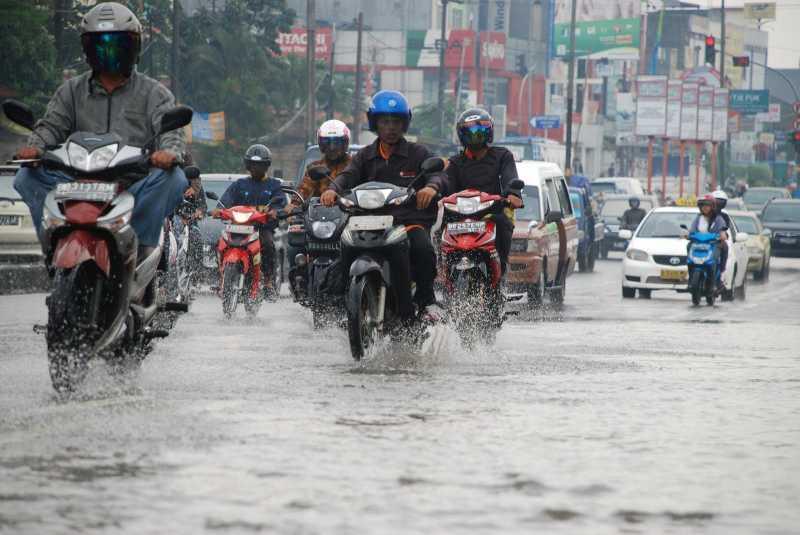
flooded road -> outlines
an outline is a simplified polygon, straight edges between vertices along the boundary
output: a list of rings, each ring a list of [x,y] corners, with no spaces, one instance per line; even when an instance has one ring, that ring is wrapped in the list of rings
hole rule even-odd
[[[570,277],[565,307],[536,318],[519,317],[506,324],[495,346],[464,353],[452,332],[440,331],[421,357],[384,350],[360,365],[351,361],[345,335],[338,330],[312,331],[310,315],[287,300],[264,306],[255,321],[224,321],[218,299],[202,295],[135,375],[120,382],[96,365],[80,395],[64,401],[54,397],[47,373],[44,340],[31,331],[31,324],[45,322],[44,295],[0,296],[0,532],[17,533],[499,533],[798,533],[800,512],[800,259],[774,259],[769,284],[749,284],[747,301],[692,308],[687,294],[655,294],[653,300],[621,300],[618,261],[599,262],[596,273]]]

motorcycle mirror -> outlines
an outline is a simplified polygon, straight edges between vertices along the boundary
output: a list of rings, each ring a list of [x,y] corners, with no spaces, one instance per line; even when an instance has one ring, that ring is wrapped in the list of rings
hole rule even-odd
[[[13,99],[8,99],[3,102],[2,107],[4,113],[9,120],[29,130],[33,130],[35,123],[35,119],[32,111],[28,106],[21,102]]]
[[[188,180],[192,180],[196,179],[200,177],[200,171],[198,167],[194,166],[186,166],[184,170],[185,175]]]
[[[180,105],[173,108],[164,113],[161,118],[159,135],[181,128],[191,123],[193,114],[193,110],[187,106]]]
[[[421,166],[421,170],[423,174],[428,174],[438,172],[444,170],[444,162],[441,158],[437,157],[432,157],[423,161]]]
[[[681,229],[688,230],[688,228],[685,224],[681,224],[680,227]]]
[[[212,200],[219,201],[219,197],[215,192],[211,191],[206,191],[205,194],[207,198]]]
[[[325,166],[315,166],[308,169],[308,174],[311,180],[318,182],[324,179],[330,175],[330,170]]]

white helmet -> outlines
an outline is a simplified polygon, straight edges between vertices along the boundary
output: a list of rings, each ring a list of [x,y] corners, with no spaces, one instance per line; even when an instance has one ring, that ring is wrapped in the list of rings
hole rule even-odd
[[[715,200],[717,205],[717,209],[720,210],[724,209],[728,201],[728,197],[726,193],[720,189],[716,189],[712,194]]]
[[[325,122],[320,126],[317,132],[318,142],[321,151],[324,153],[331,149],[338,149],[346,153],[349,147],[350,139],[350,131],[346,124],[339,120],[333,119]]]

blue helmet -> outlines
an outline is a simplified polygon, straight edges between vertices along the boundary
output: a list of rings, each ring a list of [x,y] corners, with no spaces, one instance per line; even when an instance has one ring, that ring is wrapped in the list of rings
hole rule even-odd
[[[408,130],[412,115],[411,109],[405,96],[401,92],[390,90],[382,90],[374,95],[367,113],[370,131],[377,132],[377,118],[381,115],[390,115],[399,117],[403,120],[404,126],[403,125],[404,132]]]

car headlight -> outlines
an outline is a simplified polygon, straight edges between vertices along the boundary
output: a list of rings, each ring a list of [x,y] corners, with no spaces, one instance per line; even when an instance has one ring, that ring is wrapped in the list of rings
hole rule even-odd
[[[637,249],[628,249],[626,252],[626,257],[632,260],[644,262],[649,260],[649,254],[644,251]]]
[[[232,211],[232,218],[236,223],[241,224],[246,223],[250,218],[250,214],[248,213],[237,211]]]
[[[333,236],[337,226],[335,222],[331,221],[314,221],[312,224],[312,232],[315,237],[321,239],[327,239]]]
[[[356,198],[360,207],[367,209],[377,209],[383,207],[386,201],[387,196],[391,193],[392,190],[386,189],[380,189],[378,190],[368,190],[356,191]]]

